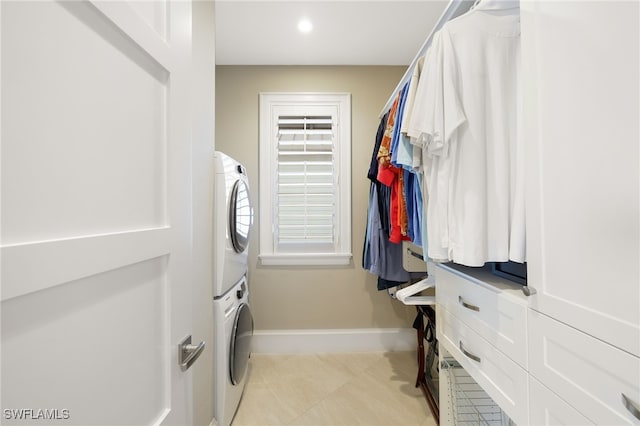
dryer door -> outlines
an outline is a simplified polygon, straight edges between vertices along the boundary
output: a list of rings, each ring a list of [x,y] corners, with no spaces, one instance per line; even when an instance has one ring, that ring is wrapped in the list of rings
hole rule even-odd
[[[238,308],[233,327],[232,334],[230,341],[231,346],[229,355],[230,357],[229,361],[230,377],[231,382],[234,386],[243,380],[248,364],[250,353],[251,339],[253,335],[253,320],[248,304],[242,303]]]
[[[250,228],[252,224],[252,218],[253,212],[250,204],[249,191],[248,187],[245,181],[239,179],[234,184],[231,193],[229,211],[229,233],[231,237],[231,242],[234,249],[237,253],[241,253],[245,251],[248,245]]]

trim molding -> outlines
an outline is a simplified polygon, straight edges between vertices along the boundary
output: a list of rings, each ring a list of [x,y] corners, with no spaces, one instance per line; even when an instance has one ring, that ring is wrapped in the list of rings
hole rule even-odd
[[[368,328],[364,329],[329,329],[275,330],[255,330],[252,342],[252,353],[327,353],[356,352],[397,351],[406,351],[415,350],[417,346],[416,330],[412,328]]]

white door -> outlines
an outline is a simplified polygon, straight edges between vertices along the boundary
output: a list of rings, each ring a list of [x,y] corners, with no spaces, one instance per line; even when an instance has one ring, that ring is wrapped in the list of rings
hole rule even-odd
[[[191,213],[189,80],[191,46],[191,3],[183,1],[123,2],[49,1],[1,1],[0,6],[1,23],[2,273],[2,424],[53,423],[87,425],[187,424],[191,422],[191,371],[182,372],[178,364],[178,342],[191,333],[190,222]]]
[[[636,1],[600,1],[578,2],[522,1],[521,8],[525,122],[524,132],[527,150],[528,197],[527,201],[528,269],[529,286],[538,291],[530,299],[532,308],[638,356],[640,352],[640,178],[639,148],[640,40],[639,26],[640,4]]]

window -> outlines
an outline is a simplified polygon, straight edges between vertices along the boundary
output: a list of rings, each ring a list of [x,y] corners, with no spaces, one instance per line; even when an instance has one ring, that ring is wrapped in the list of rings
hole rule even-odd
[[[351,147],[350,110],[350,94],[300,93],[261,93],[260,99],[260,262],[265,265],[330,265],[349,264],[351,259],[350,158]]]

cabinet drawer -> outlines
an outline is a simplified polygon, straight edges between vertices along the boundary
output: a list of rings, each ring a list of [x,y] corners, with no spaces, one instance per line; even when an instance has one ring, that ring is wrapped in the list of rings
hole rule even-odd
[[[594,423],[604,425],[640,424],[640,420],[633,416],[623,402],[623,394],[637,404],[640,403],[640,358],[636,357],[540,313],[530,309],[528,322],[529,332],[529,344],[530,374],[536,378]]]
[[[501,283],[502,279],[484,271],[477,269],[473,270],[474,276],[463,275],[460,271],[443,266],[435,268],[437,302],[471,328],[521,366],[527,370],[527,338],[526,333],[527,303],[518,287]],[[488,281],[492,285],[483,284]]]
[[[441,306],[438,306],[437,329],[437,337],[440,343],[462,366],[516,424],[528,424],[528,398],[527,375],[526,371],[470,328]]]
[[[533,426],[543,425],[562,426],[589,425],[594,424],[568,404],[534,378],[530,377],[529,387],[530,399],[530,420],[529,424]]]

